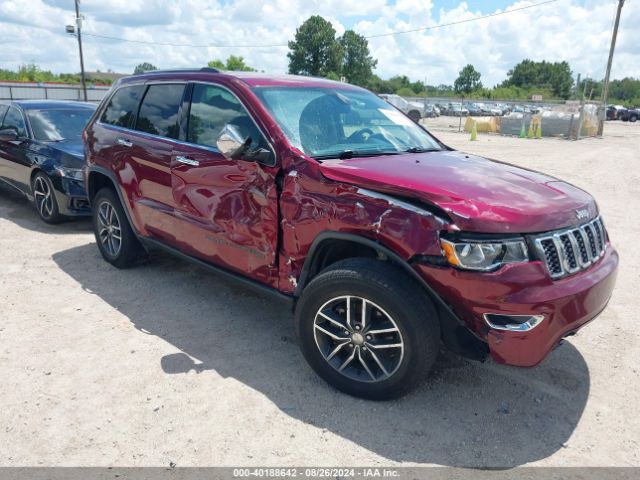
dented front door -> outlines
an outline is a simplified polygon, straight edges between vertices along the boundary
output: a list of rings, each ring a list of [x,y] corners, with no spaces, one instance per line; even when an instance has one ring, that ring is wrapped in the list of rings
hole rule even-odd
[[[228,123],[238,124],[247,135],[258,136],[257,127],[250,128],[250,119],[239,101],[225,89],[207,84],[195,84],[193,91],[187,129],[187,142],[175,145],[172,160],[172,186],[175,203],[176,233],[180,243],[180,249],[187,253],[272,286],[277,286],[276,258],[278,217],[275,179],[276,167],[268,167],[253,161],[226,159],[214,144],[220,130]]]

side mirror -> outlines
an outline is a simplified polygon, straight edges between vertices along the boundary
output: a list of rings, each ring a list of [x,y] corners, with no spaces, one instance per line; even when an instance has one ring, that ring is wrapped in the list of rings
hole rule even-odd
[[[0,130],[0,141],[4,141],[8,142],[17,140],[18,138],[18,132],[14,129],[8,128],[10,129],[6,129]]]
[[[226,159],[237,159],[242,155],[251,142],[251,138],[249,136],[244,140],[239,130],[235,125],[227,124],[222,130],[216,141],[216,145],[218,149]]]

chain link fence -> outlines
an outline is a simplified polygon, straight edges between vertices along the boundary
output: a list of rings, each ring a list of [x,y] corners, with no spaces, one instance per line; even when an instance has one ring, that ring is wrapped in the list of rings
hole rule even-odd
[[[522,100],[474,100],[451,97],[404,97],[407,101],[424,105],[424,117],[435,116],[467,117],[460,123],[469,131],[475,121],[478,132],[489,132],[515,136],[528,135],[531,128],[540,125],[540,134],[544,137],[558,137],[572,139],[597,136],[601,134],[606,111],[600,102],[551,100],[544,101]]]

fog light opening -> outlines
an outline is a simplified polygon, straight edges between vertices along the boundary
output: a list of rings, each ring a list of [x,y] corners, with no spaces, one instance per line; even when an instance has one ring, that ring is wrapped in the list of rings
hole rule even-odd
[[[497,330],[518,331],[528,331],[534,328],[544,320],[544,315],[510,315],[490,313],[485,313],[483,316],[485,321],[489,327]]]

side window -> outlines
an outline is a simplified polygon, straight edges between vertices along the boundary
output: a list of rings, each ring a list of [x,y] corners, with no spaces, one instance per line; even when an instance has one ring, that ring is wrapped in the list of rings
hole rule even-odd
[[[0,104],[0,127],[2,124],[2,122],[5,114],[9,106]]]
[[[101,122],[116,126],[128,128],[132,119],[137,111],[139,102],[145,87],[144,85],[137,85],[133,86],[120,88],[111,98],[106,108],[101,117]]]
[[[228,124],[232,124],[238,128],[244,138],[251,137],[252,141],[250,151],[258,148],[267,146],[266,141],[253,121],[237,98],[227,90],[213,85],[195,84],[193,90],[188,125],[187,140],[192,143],[216,148],[216,141],[222,129]]]
[[[10,128],[16,130],[18,133],[18,137],[26,137],[26,128],[25,121],[21,112],[17,108],[13,107],[9,107],[2,124],[2,129],[8,129]]]
[[[165,84],[159,85],[150,85],[140,107],[136,123],[136,130],[152,134],[171,138],[178,139],[179,135],[178,116],[180,105],[181,104],[185,85]]]

